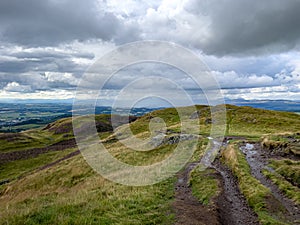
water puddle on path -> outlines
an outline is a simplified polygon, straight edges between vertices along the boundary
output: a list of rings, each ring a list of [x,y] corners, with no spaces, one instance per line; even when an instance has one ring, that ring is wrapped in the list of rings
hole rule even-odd
[[[292,221],[299,221],[300,219],[300,213],[298,208],[291,200],[284,196],[277,186],[277,185],[273,184],[271,180],[267,179],[262,173],[262,170],[266,169],[274,173],[275,171],[271,168],[267,166],[268,162],[268,157],[262,150],[260,145],[258,144],[244,143],[240,148],[240,149],[244,154],[249,165],[251,169],[251,174],[257,179],[272,192],[272,194],[284,207],[287,211],[289,215],[286,216]]]

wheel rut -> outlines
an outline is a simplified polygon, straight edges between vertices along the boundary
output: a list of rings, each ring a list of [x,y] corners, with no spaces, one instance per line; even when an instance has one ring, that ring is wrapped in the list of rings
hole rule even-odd
[[[218,225],[220,224],[217,212],[215,208],[211,207],[206,207],[199,202],[192,194],[192,191],[188,184],[191,171],[200,163],[198,162],[196,163],[191,163],[186,166],[186,168],[177,175],[178,180],[175,186],[175,200],[173,204],[173,208],[175,212],[176,216],[176,221],[175,225],[187,224],[188,225],[204,225],[209,224],[214,225]]]
[[[299,205],[294,204],[294,202],[286,197],[279,189],[277,185],[273,184],[271,180],[267,179],[262,173],[262,169],[266,169],[272,172],[275,172],[267,166],[269,157],[261,148],[260,144],[256,143],[251,144],[245,143],[240,146],[240,149],[244,154],[251,169],[251,174],[257,179],[265,186],[270,189],[271,193],[275,198],[286,210],[285,216],[288,220],[293,222],[296,221],[300,222],[300,216]]]
[[[237,182],[230,170],[221,164],[218,159],[212,164],[210,164],[208,159],[211,159],[212,155],[216,153],[216,148],[220,149],[221,144],[214,141],[211,142],[211,147],[205,157],[203,157],[200,161],[188,164],[183,171],[179,172],[177,176],[178,179],[175,185],[175,199],[173,206],[176,216],[176,221],[175,225],[184,224],[190,225],[199,224],[212,225],[216,224],[225,225],[238,225],[259,224],[258,221],[257,216],[248,205],[243,195],[240,193]],[[201,163],[203,163],[208,167],[215,169],[218,173],[217,178],[218,178],[221,192],[217,198],[213,199],[213,204],[208,206],[203,205],[192,195],[192,191],[189,185],[190,172]]]
[[[221,176],[221,181],[222,193],[218,196],[217,203],[217,208],[219,213],[219,217],[221,220],[221,224],[228,225],[242,225],[259,224],[257,215],[253,211],[248,204],[244,196],[240,191],[238,185],[238,181],[233,175],[231,171],[217,159],[214,162],[212,166],[215,170],[219,172]]]

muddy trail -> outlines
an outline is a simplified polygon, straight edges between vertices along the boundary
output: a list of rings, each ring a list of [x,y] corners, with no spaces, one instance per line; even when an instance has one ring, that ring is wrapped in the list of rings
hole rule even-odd
[[[178,180],[175,186],[175,200],[173,206],[176,216],[176,221],[175,225],[187,224],[188,225],[208,225],[206,224],[216,225],[220,224],[218,214],[216,208],[210,208],[203,205],[192,195],[192,191],[188,184],[191,171],[201,162],[189,163],[186,168],[178,174]]]
[[[221,143],[213,141],[211,149],[208,152],[201,160],[201,161],[188,164],[184,170],[178,174],[178,180],[175,186],[175,200],[173,206],[176,216],[176,225],[183,224],[191,225],[196,224],[203,224],[208,225],[212,224],[229,225],[238,225],[259,224],[257,216],[248,205],[243,195],[240,193],[237,182],[230,170],[221,164],[217,158],[212,165],[209,161],[220,147]],[[190,172],[201,163],[212,169],[214,169],[218,172],[216,177],[219,181],[221,192],[217,198],[213,200],[214,204],[210,206],[204,206],[192,195],[192,191],[189,185]]]
[[[240,149],[244,154],[251,169],[251,174],[257,179],[265,186],[271,190],[272,194],[275,198],[286,210],[285,216],[287,217],[286,219],[292,222],[295,221],[300,221],[300,211],[299,206],[295,205],[291,200],[284,196],[284,195],[275,184],[273,184],[271,180],[267,179],[262,173],[262,170],[266,169],[270,171],[270,172],[274,172],[274,170],[267,166],[270,156],[266,152],[262,150],[260,144],[256,143],[251,144],[249,143],[245,143],[240,146]]]
[[[221,195],[219,195],[217,203],[218,210],[219,212],[219,216],[222,220],[222,224],[234,225],[238,225],[245,224],[243,225],[254,224],[259,224],[257,215],[253,211],[248,204],[244,196],[240,191],[238,186],[238,182],[230,170],[217,159],[213,163],[212,168],[219,172],[221,176],[221,181],[222,191]]]

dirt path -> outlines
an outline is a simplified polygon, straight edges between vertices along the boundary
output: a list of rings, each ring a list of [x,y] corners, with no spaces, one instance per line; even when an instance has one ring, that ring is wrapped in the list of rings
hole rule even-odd
[[[180,225],[184,224],[189,225],[216,225],[220,224],[217,212],[215,208],[211,208],[203,206],[192,194],[191,188],[188,186],[189,176],[190,172],[200,163],[190,163],[186,168],[186,169],[178,174],[178,180],[175,186],[175,200],[173,204],[173,207],[176,214],[176,221],[175,225]]]
[[[245,198],[241,193],[238,187],[238,183],[237,179],[233,176],[232,172],[217,159],[213,164],[213,168],[217,170],[221,175],[222,192],[217,201],[217,205],[219,213],[219,216],[222,220],[222,224],[227,225],[242,225],[259,224],[257,215],[253,211],[249,206]]]
[[[207,155],[198,162],[190,163],[186,168],[186,169],[178,174],[178,180],[175,187],[175,200],[173,205],[176,215],[176,225],[183,224],[191,225],[198,224],[212,225],[216,224],[229,225],[238,225],[259,224],[256,214],[249,207],[244,197],[240,192],[238,188],[236,179],[233,177],[232,173],[217,160],[212,166],[209,160],[216,153],[216,149],[220,147],[222,143],[218,143],[212,140],[212,145]],[[191,188],[188,185],[189,177],[192,170],[201,163],[213,168],[219,172],[218,178],[220,181],[222,193],[216,198],[214,206],[205,206],[199,203],[199,202],[192,194]]]
[[[41,148],[36,148],[22,151],[18,151],[5,153],[0,153],[0,163],[4,163],[13,161],[23,159],[33,158],[50,151],[62,151],[66,149],[77,147],[75,139],[68,139],[70,140],[65,140],[54,144],[52,145]]]
[[[300,221],[300,213],[299,206],[295,205],[292,201],[283,195],[279,188],[263,175],[261,171],[264,169],[268,169],[272,172],[274,172],[271,168],[267,167],[267,160],[269,157],[263,150],[262,152],[261,146],[258,144],[252,144],[246,143],[248,144],[243,144],[240,148],[241,151],[245,154],[247,161],[251,168],[251,172],[254,177],[260,181],[260,182],[271,190],[272,194],[284,207],[287,211],[288,213],[287,218],[291,221]]]

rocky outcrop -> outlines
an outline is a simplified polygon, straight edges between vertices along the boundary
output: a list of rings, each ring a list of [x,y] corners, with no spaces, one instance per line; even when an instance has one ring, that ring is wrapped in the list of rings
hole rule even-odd
[[[166,135],[162,133],[159,133],[159,134],[153,137],[149,143],[151,145],[153,145],[157,147],[162,145],[166,145],[168,144],[170,145],[179,143],[181,141],[195,140],[199,138],[200,137],[199,135],[191,134],[180,134]]]
[[[198,110],[193,113],[192,114],[190,117],[190,119],[196,119],[200,118],[201,114],[202,113]]]

